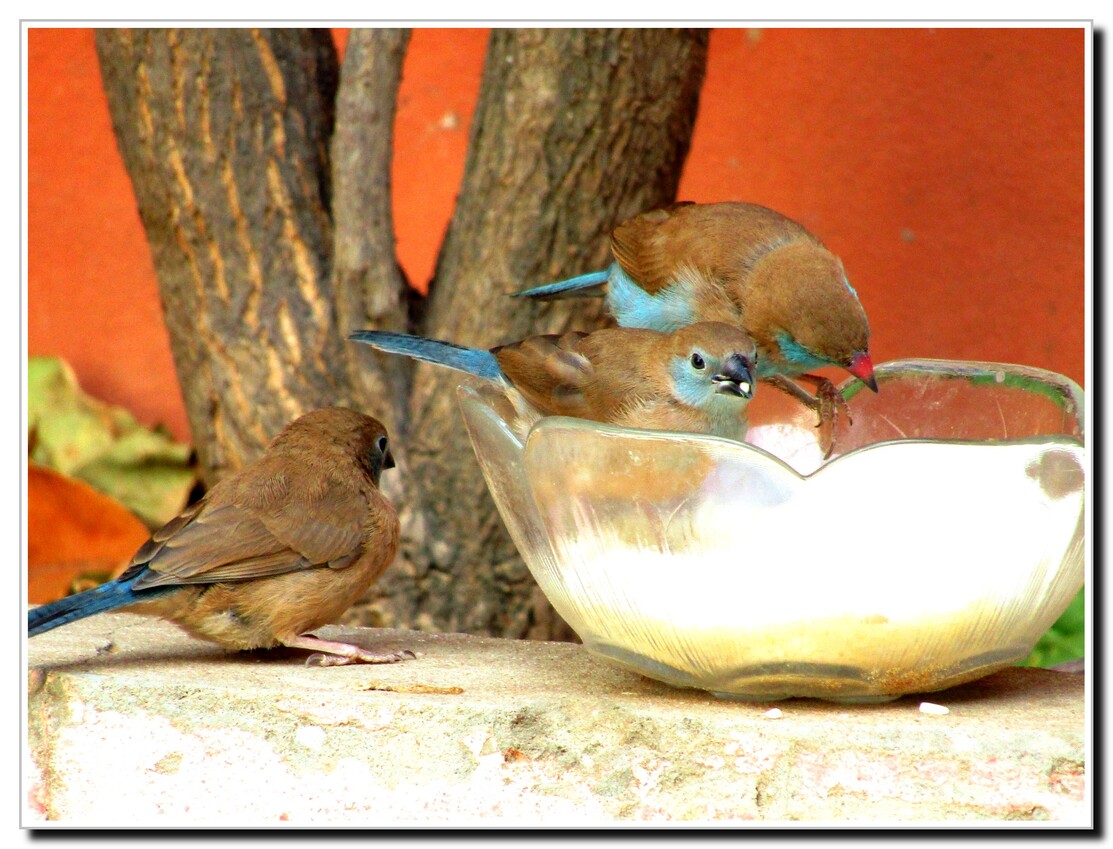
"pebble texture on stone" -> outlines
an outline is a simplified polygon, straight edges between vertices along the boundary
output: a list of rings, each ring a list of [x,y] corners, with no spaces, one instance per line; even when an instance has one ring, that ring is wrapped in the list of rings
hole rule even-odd
[[[84,620],[29,641],[29,693],[23,788],[24,826],[336,826],[461,825],[550,827],[652,823],[738,825],[784,822],[918,825],[1043,820],[1084,827],[1092,820],[1085,788],[1086,730],[1083,674],[1017,668],[947,691],[863,707],[800,699],[761,704],[722,701],[701,691],[675,689],[595,660],[580,646],[389,630],[327,628],[320,633],[385,650],[412,648],[420,658],[395,665],[307,668],[303,651],[225,653],[160,622],[119,612]],[[947,713],[922,712],[924,701],[947,708]]]

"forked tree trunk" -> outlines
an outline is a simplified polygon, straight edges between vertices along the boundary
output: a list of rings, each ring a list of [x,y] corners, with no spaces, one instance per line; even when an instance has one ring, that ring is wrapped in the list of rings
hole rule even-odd
[[[152,248],[185,402],[209,483],[259,452],[268,435],[306,408],[349,402],[383,419],[391,430],[401,474],[386,486],[403,516],[403,553],[350,619],[373,624],[552,639],[570,634],[539,593],[501,525],[472,454],[455,400],[459,374],[385,357],[342,340],[357,327],[389,327],[485,348],[533,333],[595,327],[602,321],[599,302],[534,305],[506,297],[520,288],[601,267],[607,262],[607,236],[614,225],[632,214],[673,200],[692,131],[706,59],[707,31],[655,29],[493,30],[459,199],[425,303],[417,302],[397,266],[390,209],[391,132],[407,32],[395,30],[352,31],[337,95],[336,57],[325,30],[100,30],[97,42],[114,125]]]

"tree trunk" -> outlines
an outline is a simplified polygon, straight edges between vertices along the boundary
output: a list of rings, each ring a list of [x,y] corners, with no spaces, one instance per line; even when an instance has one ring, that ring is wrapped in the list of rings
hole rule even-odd
[[[407,307],[411,292],[396,258],[391,189],[392,134],[403,61],[410,34],[407,29],[352,30],[347,44],[337,102],[337,128],[332,144],[333,206],[335,229],[333,276],[339,325],[344,337],[361,328],[406,331],[409,326]],[[383,354],[365,345],[347,343],[346,350],[350,381],[365,412],[380,419],[393,436],[403,432],[412,367],[408,360]],[[386,476],[383,487],[390,486],[399,476]]]
[[[253,457],[285,423],[312,408],[351,400],[346,380],[338,379],[336,366],[347,354],[335,323],[329,268],[332,245],[328,158],[338,73],[336,53],[328,30],[162,29],[97,30],[96,42],[115,133],[133,185],[158,274],[162,303],[189,420],[205,481],[210,484]]]
[[[517,289],[605,266],[609,231],[626,217],[673,200],[695,118],[707,51],[706,30],[626,29],[493,30],[472,129],[463,186],[426,300],[419,304],[397,265],[390,209],[391,134],[407,31],[352,31],[337,96],[335,54],[324,31],[172,30],[99,31],[98,47],[115,128],[155,258],[167,321],[190,421],[209,483],[250,457],[285,422],[311,407],[351,402],[387,423],[402,474],[383,480],[403,519],[403,549],[398,560],[347,621],[552,639],[571,635],[537,589],[500,523],[472,453],[456,402],[457,373],[386,356],[342,340],[359,327],[396,329],[483,347],[571,327],[590,329],[603,321],[600,301],[535,304],[506,297]]]

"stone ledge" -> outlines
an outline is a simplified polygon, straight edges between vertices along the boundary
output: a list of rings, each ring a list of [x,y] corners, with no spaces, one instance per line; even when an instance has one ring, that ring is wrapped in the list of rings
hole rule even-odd
[[[765,717],[772,705],[723,702],[701,691],[677,690],[605,664],[573,644],[508,641],[455,634],[344,628],[322,629],[377,648],[409,648],[422,653],[418,660],[383,666],[305,668],[301,651],[235,654],[195,641],[165,623],[118,612],[84,620],[29,641],[28,743],[24,785],[24,826],[400,825],[577,826],[655,822],[738,824],[794,821],[868,824],[1040,820],[1085,827],[1092,821],[1085,793],[1085,703],[1083,675],[1017,667],[945,692],[878,705],[848,706],[801,699],[780,702],[781,718]],[[946,706],[950,713],[935,716],[918,710],[922,700]]]

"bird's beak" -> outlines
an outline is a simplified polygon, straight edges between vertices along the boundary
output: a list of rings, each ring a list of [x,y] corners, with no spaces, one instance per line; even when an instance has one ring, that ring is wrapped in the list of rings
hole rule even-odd
[[[391,469],[396,467],[395,461],[389,447],[384,454],[382,460],[382,469]]]
[[[712,376],[714,391],[719,394],[728,394],[747,399],[751,398],[753,394],[753,380],[751,367],[743,357],[736,353],[728,357],[724,362],[720,372]]]
[[[861,352],[854,355],[846,369],[853,375],[861,380],[875,393],[879,392],[872,361],[868,352]]]

